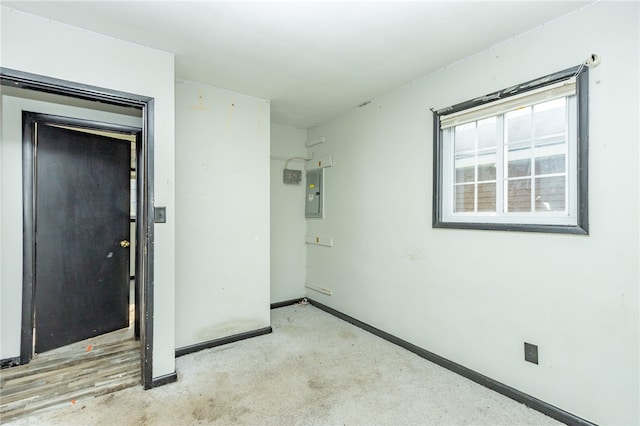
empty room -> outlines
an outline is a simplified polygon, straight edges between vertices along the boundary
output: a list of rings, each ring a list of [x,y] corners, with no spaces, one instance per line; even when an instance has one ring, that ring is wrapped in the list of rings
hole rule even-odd
[[[0,1],[0,361],[0,423],[19,425],[203,424],[338,425],[513,424],[640,425],[640,3],[636,1],[289,1]]]

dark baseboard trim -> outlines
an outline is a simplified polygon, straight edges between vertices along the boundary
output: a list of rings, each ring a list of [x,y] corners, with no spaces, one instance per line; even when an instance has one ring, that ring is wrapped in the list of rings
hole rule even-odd
[[[17,357],[6,358],[1,360],[0,361],[0,368],[3,369],[12,367],[20,365],[20,358],[19,356]]]
[[[259,329],[241,333],[200,343],[176,349],[175,356],[178,357],[199,351],[235,342],[246,339],[268,334],[272,332],[271,326]]]
[[[570,426],[595,426],[595,424],[536,398],[481,374],[461,365],[442,357],[356,319],[312,299],[308,299],[310,304],[322,310],[392,343],[397,345],[425,359],[501,394]]]
[[[175,372],[155,378],[152,379],[152,386],[150,387],[154,388],[168,384],[173,383],[177,381],[177,374],[178,373]]]
[[[279,302],[273,303],[271,303],[270,308],[271,309],[275,309],[288,306],[299,303],[305,299],[306,298],[302,297],[300,298],[287,300]]]

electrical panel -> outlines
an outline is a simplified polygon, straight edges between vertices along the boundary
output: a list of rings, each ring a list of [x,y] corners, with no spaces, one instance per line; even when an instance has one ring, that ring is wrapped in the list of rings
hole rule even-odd
[[[323,169],[317,169],[306,172],[306,193],[305,218],[323,218]]]

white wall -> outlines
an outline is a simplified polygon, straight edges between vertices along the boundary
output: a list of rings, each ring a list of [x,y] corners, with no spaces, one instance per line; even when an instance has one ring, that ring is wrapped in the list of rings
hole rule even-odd
[[[155,119],[154,124],[155,150],[154,154],[155,176],[155,205],[167,207],[167,223],[155,226],[154,263],[155,288],[154,293],[154,326],[153,377],[158,377],[175,372],[174,346],[174,289],[175,281],[174,238],[175,209],[174,194],[174,60],[173,55],[47,20],[1,7],[1,48],[0,65],[7,68],[151,97],[155,98]],[[7,252],[3,234],[3,257]]]
[[[302,170],[302,182],[298,184],[283,184],[283,170],[288,159],[295,157],[305,158],[306,152],[306,130],[279,124],[272,122],[271,127],[271,277],[271,302],[275,303],[304,297],[305,292],[306,266],[305,235],[306,231],[306,223],[304,215],[305,178],[304,161],[299,159],[294,159],[289,162],[288,169]]]
[[[176,271],[176,347],[180,348],[223,337],[269,326],[269,169],[270,105],[267,101],[191,82],[177,82],[176,87]]]
[[[325,171],[326,220],[308,222],[309,234],[334,237],[334,247],[308,246],[308,283],[332,289],[333,297],[308,290],[309,296],[358,319],[590,421],[607,424],[638,424],[639,378],[639,198],[638,148],[639,86],[639,3],[600,2],[522,35],[419,80],[309,131],[309,138],[325,137],[327,142],[314,148],[318,155],[333,154],[335,166]],[[579,64],[592,52],[602,56],[602,65],[592,71],[590,79],[590,109],[589,172],[590,236],[468,230],[432,229],[432,115],[428,108],[441,108]],[[540,365],[523,361],[523,341],[539,344]]]

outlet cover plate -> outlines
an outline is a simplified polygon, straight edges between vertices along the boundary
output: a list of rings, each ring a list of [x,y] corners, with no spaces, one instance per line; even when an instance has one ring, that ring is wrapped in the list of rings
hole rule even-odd
[[[524,345],[524,351],[525,361],[532,362],[530,363],[538,364],[538,346],[530,343],[525,342]]]
[[[154,223],[166,223],[166,207],[154,207]]]

